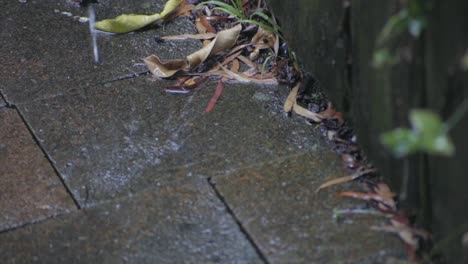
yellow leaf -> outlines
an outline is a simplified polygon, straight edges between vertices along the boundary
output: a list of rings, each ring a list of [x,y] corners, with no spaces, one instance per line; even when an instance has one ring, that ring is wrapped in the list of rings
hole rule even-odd
[[[113,19],[107,19],[100,21],[96,22],[95,27],[96,29],[109,32],[116,33],[125,33],[137,30],[149,25],[155,22],[160,19],[163,19],[176,8],[183,0],[169,0],[166,4],[163,11],[159,14],[148,15],[132,14],[127,14],[121,15]]]

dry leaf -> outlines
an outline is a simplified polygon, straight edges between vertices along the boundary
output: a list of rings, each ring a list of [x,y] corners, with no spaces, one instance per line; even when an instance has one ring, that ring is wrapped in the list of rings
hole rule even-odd
[[[254,47],[258,49],[265,49],[274,47],[274,46],[276,42],[276,35],[271,32],[267,31],[260,27],[259,27],[257,32],[252,39],[251,42]]]
[[[162,62],[159,57],[155,55],[152,55],[144,59],[144,61],[152,74],[158,77],[163,78],[171,77],[172,76],[179,71],[184,69],[188,67],[186,60],[177,60],[165,62]]]
[[[205,112],[209,112],[212,111],[212,110],[216,104],[216,103],[221,95],[224,88],[224,84],[222,80],[219,80],[218,85],[213,96],[210,100],[205,110]]]
[[[291,112],[295,104],[296,104],[297,96],[301,84],[302,83],[298,82],[295,87],[293,87],[286,100],[284,106],[284,111],[288,113]]]
[[[201,15],[199,15],[198,18],[200,22],[206,30],[207,31],[212,33],[216,33],[216,31],[206,19],[205,16]]]
[[[162,39],[171,40],[179,40],[194,39],[203,40],[212,39],[216,37],[218,35],[214,33],[204,33],[202,34],[186,34],[170,36],[165,36],[161,37]]]
[[[195,23],[195,25],[199,33],[202,34],[206,33],[207,31],[206,27],[198,20]]]
[[[302,107],[297,104],[297,95],[301,84],[302,83],[298,82],[295,87],[294,86],[287,98],[284,105],[284,111],[288,113],[292,111],[292,110],[297,114],[310,119],[316,122],[318,122],[322,121],[322,117],[318,114],[310,111]]]
[[[326,182],[319,187],[316,191],[316,193],[325,188],[335,185],[351,181],[356,179],[367,174],[376,172],[378,170],[374,169],[365,169],[356,172],[350,175],[338,178],[336,178]]]
[[[231,67],[231,71],[235,73],[238,73],[240,66],[240,64],[238,60],[236,59],[234,59]]]
[[[125,33],[140,29],[153,23],[160,19],[165,19],[167,15],[174,11],[180,4],[183,0],[168,0],[162,12],[151,15],[127,14],[121,15],[113,19],[107,19],[96,22],[95,27],[96,29],[108,32],[119,33]]]
[[[319,113],[320,115],[324,117],[324,119],[335,119],[338,121],[339,125],[342,125],[344,122],[343,115],[341,112],[337,112],[334,108],[331,102],[329,100],[327,109],[324,111]]]
[[[312,120],[316,122],[321,122],[323,118],[321,115],[308,110],[306,108],[299,106],[296,102],[293,107],[294,112],[297,114]]]
[[[258,65],[253,62],[244,56],[240,55],[239,57],[238,55],[238,59],[245,63],[246,64],[251,68],[256,70],[258,73]]]
[[[191,4],[189,4],[185,1],[182,1],[182,2],[179,7],[179,8],[176,9],[174,13],[169,15],[167,18],[168,19],[172,19],[176,17],[185,16],[191,16],[191,12],[194,10],[195,6]]]
[[[187,59],[189,63],[190,67],[194,67],[200,64],[205,61],[208,57],[219,54],[219,53],[224,52],[229,49],[233,47],[236,42],[242,28],[241,24],[238,25],[230,29],[224,30],[219,32],[217,36],[210,44],[198,51],[194,53],[187,56]]]
[[[187,56],[185,60],[176,60],[164,62],[156,55],[152,55],[144,59],[144,60],[152,74],[158,77],[165,78],[170,77],[182,70],[188,70],[204,62],[209,57],[228,50],[234,46],[242,28],[241,23],[235,27],[219,32],[214,40],[210,44],[194,53]]]

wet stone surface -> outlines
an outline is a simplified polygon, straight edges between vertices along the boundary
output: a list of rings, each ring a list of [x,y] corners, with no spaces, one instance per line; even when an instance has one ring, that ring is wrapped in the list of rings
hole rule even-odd
[[[261,263],[257,255],[210,188],[207,181],[180,182],[175,185],[168,185],[130,197],[84,210],[39,224],[26,227],[13,233],[1,234],[0,239],[0,256],[3,263],[170,263]]]
[[[383,219],[373,216],[344,216],[342,220],[337,222],[333,220],[333,209],[357,208],[362,207],[363,203],[338,198],[335,192],[354,190],[360,190],[356,184],[349,184],[324,190],[317,194],[315,191],[324,181],[344,175],[344,171],[340,169],[340,162],[329,156],[331,153],[323,152],[319,155],[307,153],[297,157],[267,163],[242,170],[236,173],[214,178],[213,183],[256,244],[271,263],[385,263],[390,258],[405,258],[404,248],[395,236],[370,231],[369,227],[373,225],[382,225]]]
[[[101,62],[97,65],[93,64],[92,46],[90,36],[88,23],[79,22],[74,16],[88,16],[86,8],[82,8],[67,1],[44,0],[21,3],[17,1],[8,1],[2,7],[0,39],[0,53],[2,57],[2,62],[0,66],[0,73],[2,77],[0,88],[11,104],[18,104],[53,97],[66,93],[69,89],[92,89],[94,85],[117,79],[147,70],[143,63],[143,58],[152,54],[158,54],[163,59],[171,59],[180,58],[193,52],[201,46],[199,41],[192,40],[160,43],[155,40],[155,36],[193,33],[195,29],[191,22],[185,18],[179,18],[149,30],[129,34],[115,35],[104,33],[98,35],[98,43]],[[95,7],[97,19],[111,17],[122,12],[141,12],[148,13],[160,11],[164,1],[147,1],[140,1],[137,6],[130,1],[105,1]],[[149,6],[146,10],[143,6]]]
[[[35,143],[28,130],[15,109],[5,108],[0,110],[0,231],[17,227],[31,222],[35,222],[76,209],[71,198],[55,172],[46,158],[43,153]]]
[[[6,102],[4,100],[1,95],[1,89],[0,91],[0,108],[3,108],[7,106]]]
[[[370,221],[346,220],[344,224],[333,224],[331,217],[333,208],[356,205],[339,199],[329,190],[315,196],[314,191],[320,183],[332,177],[343,176],[341,162],[329,149],[318,128],[295,116],[289,117],[282,111],[282,105],[289,91],[288,87],[227,84],[212,113],[203,113],[216,88],[216,81],[209,81],[189,94],[167,94],[163,88],[174,82],[165,80],[157,80],[148,75],[122,80],[126,76],[146,71],[141,59],[154,53],[165,59],[181,58],[201,47],[200,41],[174,41],[156,42],[155,36],[194,33],[194,26],[184,17],[147,30],[123,35],[100,34],[98,39],[102,62],[96,66],[93,62],[87,23],[80,23],[73,15],[86,16],[86,9],[65,1],[45,1],[6,2],[2,11],[0,37],[0,77],[0,91],[15,108],[2,108],[0,122],[11,122],[16,125],[3,126],[14,132],[0,133],[0,145],[7,141],[12,152],[0,149],[0,164],[8,174],[1,173],[2,188],[0,208],[28,216],[21,218],[4,215],[13,222],[2,222],[3,228],[24,225],[75,208],[60,182],[60,176],[82,209],[59,217],[0,234],[0,258],[7,263],[67,263],[258,263],[258,257],[223,204],[210,187],[208,179],[212,181],[251,238],[271,263],[299,262],[310,263],[375,263],[394,253],[398,255],[400,248],[395,246],[395,240],[369,230]],[[96,7],[97,18],[108,18],[123,13],[152,13],[161,10],[164,1],[102,1]],[[56,175],[17,114],[18,110],[59,173]],[[34,170],[36,163],[46,165],[39,171],[14,174],[27,161],[27,170]],[[24,192],[34,196],[34,202],[45,200],[43,207],[24,201]]]
[[[81,205],[85,206],[130,192],[134,192],[159,183],[162,178],[177,179],[174,175],[186,177],[197,176],[208,177],[271,160],[289,156],[312,149],[318,150],[321,140],[310,136],[308,126],[298,126],[298,121],[288,120],[283,114],[265,106],[274,103],[273,99],[283,98],[287,92],[286,87],[264,87],[228,84],[222,98],[211,113],[204,113],[204,109],[214,91],[216,82],[209,82],[200,89],[188,95],[172,95],[166,93],[160,88],[170,83],[145,76],[139,78],[117,82],[87,91],[80,91],[19,106],[36,135],[52,158],[65,181]],[[262,91],[272,97],[269,102],[258,101],[254,95]],[[285,122],[278,122],[282,117]]]

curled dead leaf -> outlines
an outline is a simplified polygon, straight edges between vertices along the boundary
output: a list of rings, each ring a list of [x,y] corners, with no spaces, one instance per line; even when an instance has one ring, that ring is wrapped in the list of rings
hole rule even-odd
[[[212,39],[216,37],[218,35],[214,33],[204,33],[202,34],[186,34],[170,36],[165,36],[161,37],[162,39],[171,40],[179,40],[194,39],[203,40]]]
[[[301,84],[299,81],[293,88],[289,94],[285,102],[284,107],[284,111],[288,113],[292,111],[293,108],[296,103],[298,92]]]
[[[354,180],[358,178],[367,174],[373,173],[377,171],[376,169],[362,169],[364,170],[360,170],[350,175],[333,179],[326,182],[319,186],[319,188],[317,188],[316,193],[325,188],[339,184],[340,184]]]
[[[165,62],[161,61],[159,57],[155,55],[152,55],[144,59],[144,61],[152,74],[158,77],[165,78],[173,76],[173,75],[179,71],[184,69],[187,68],[188,64],[187,64],[186,60],[176,60]]]
[[[332,103],[329,100],[328,105],[328,106],[326,110],[322,112],[320,112],[320,115],[325,119],[335,119],[337,120],[339,125],[342,125],[344,122],[343,115],[341,112],[337,112],[334,108]]]
[[[232,48],[235,44],[242,28],[241,24],[240,24],[230,29],[224,30],[218,33],[216,37],[209,45],[187,56],[185,60],[176,60],[164,62],[156,55],[152,55],[144,59],[144,60],[152,74],[158,77],[165,78],[172,76],[179,71],[184,70],[188,70],[202,63],[211,56],[219,54]]]
[[[190,67],[195,67],[203,62],[209,57],[226,51],[234,46],[236,42],[242,28],[241,24],[238,25],[230,29],[224,30],[219,32],[217,36],[210,44],[196,52],[187,56],[187,59],[189,63]]]
[[[276,42],[276,35],[273,33],[265,30],[261,27],[258,27],[257,33],[254,36],[251,41],[252,44],[255,48],[260,49],[265,49],[274,47],[274,46]]]
[[[323,118],[320,114],[315,113],[295,103],[293,107],[294,112],[297,114],[312,120],[315,122],[321,122]]]

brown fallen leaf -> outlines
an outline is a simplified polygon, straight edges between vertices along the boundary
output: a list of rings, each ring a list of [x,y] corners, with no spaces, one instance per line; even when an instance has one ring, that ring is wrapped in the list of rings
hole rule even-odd
[[[258,27],[257,33],[252,38],[251,42],[254,47],[258,49],[265,49],[274,47],[274,46],[276,42],[276,35],[273,33],[265,30],[261,27]]]
[[[312,120],[316,122],[321,122],[323,118],[320,114],[315,113],[304,108],[297,104],[297,98],[298,92],[301,84],[299,81],[293,88],[287,98],[284,105],[284,111],[288,113],[292,111],[293,111],[297,114]]]
[[[396,194],[391,191],[387,184],[383,183],[378,183],[373,189],[374,193],[378,194],[379,199],[378,201],[383,204],[387,207],[394,211],[397,209],[395,200]],[[387,208],[382,208],[385,209]]]
[[[242,73],[237,73],[233,72],[225,67],[221,65],[222,70],[231,78],[229,79],[234,79],[240,82],[245,83],[258,83],[263,84],[276,85],[278,84],[277,80],[273,78],[265,79],[256,79],[248,76]]]
[[[214,33],[204,33],[202,34],[186,34],[170,36],[165,36],[161,37],[161,39],[172,40],[183,40],[190,39],[207,40],[215,38],[218,35]]]
[[[284,110],[287,114],[288,113],[292,111],[295,104],[296,104],[298,92],[301,84],[299,81],[292,89],[287,98],[284,105]]]
[[[398,221],[395,217],[390,221],[392,225],[380,226],[375,226],[371,227],[371,230],[388,232],[392,233],[396,233],[406,244],[410,246],[412,250],[416,251],[419,247],[419,237],[425,240],[429,239],[431,235],[426,231],[409,226],[408,222],[404,222]]]
[[[242,52],[243,51],[237,51],[236,53],[229,55],[231,56],[226,57],[226,59],[220,64],[224,66],[229,63],[236,59]]]
[[[258,67],[259,69],[258,65],[253,62],[249,59],[244,56],[240,55],[239,57],[238,55],[238,59],[243,62],[251,68],[256,70],[258,73]]]
[[[187,68],[188,64],[186,60],[176,60],[165,62],[161,61],[159,57],[155,55],[152,55],[144,59],[144,61],[146,64],[150,72],[154,75],[161,78],[165,78],[173,76],[173,75],[179,71]]]
[[[367,174],[376,172],[378,170],[374,169],[362,169],[364,170],[360,170],[350,175],[330,180],[319,186],[319,188],[317,188],[316,193],[325,188],[339,184],[340,184],[354,180],[358,178]]]
[[[324,117],[324,119],[335,119],[338,121],[339,125],[342,125],[344,122],[343,115],[341,112],[337,112],[334,108],[332,103],[329,100],[327,109],[324,111],[319,113],[320,115]]]
[[[308,110],[305,108],[295,103],[293,106],[293,111],[297,114],[312,120],[315,122],[320,122],[324,119],[323,118],[321,115]]]
[[[201,15],[199,15],[198,18],[200,22],[207,31],[212,33],[216,33],[216,31],[206,19],[205,16]]]
[[[239,60],[235,59],[234,59],[232,63],[231,70],[232,72],[237,73],[239,72],[240,66]]]
[[[208,57],[219,54],[228,50],[232,48],[235,44],[242,28],[242,24],[238,24],[238,25],[230,29],[224,30],[219,32],[217,36],[210,44],[196,52],[189,55],[187,57],[190,67],[194,67],[200,64],[205,61]]]
[[[242,24],[239,24],[232,28],[225,30],[219,32],[214,40],[210,44],[195,52],[187,56],[185,60],[176,60],[164,62],[156,55],[152,55],[144,59],[147,66],[151,73],[158,77],[163,78],[171,77],[179,71],[184,70],[188,70],[204,62],[208,57],[222,53],[232,48],[235,44],[242,28]]]
[[[177,17],[186,16],[191,16],[191,12],[194,10],[195,6],[191,4],[189,4],[185,1],[182,1],[178,8],[171,14],[166,18],[171,20]]]
[[[206,113],[211,112],[215,105],[221,95],[224,88],[224,85],[223,80],[219,80],[218,85],[216,89],[214,94],[210,100],[205,110]]]
[[[195,20],[195,26],[200,34],[208,33],[207,32],[208,30],[206,28],[198,19],[196,22]]]

